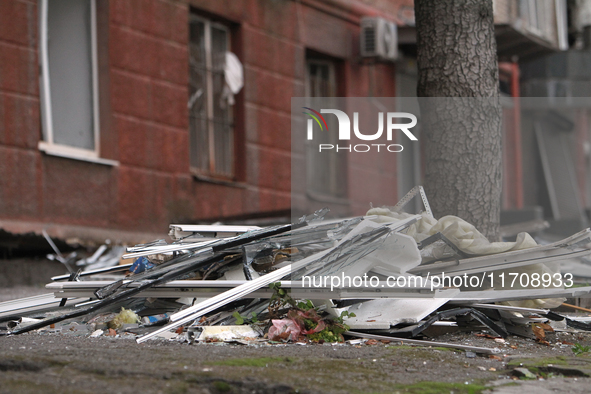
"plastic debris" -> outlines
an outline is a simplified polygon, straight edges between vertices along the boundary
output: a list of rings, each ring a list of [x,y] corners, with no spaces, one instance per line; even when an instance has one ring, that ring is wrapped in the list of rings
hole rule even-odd
[[[142,256],[135,260],[131,267],[130,266],[129,271],[127,275],[136,274],[143,272],[150,269],[154,268],[156,265],[152,263],[148,260],[148,258]]]
[[[104,331],[102,329],[98,329],[98,330],[93,331],[91,335],[90,334],[90,338],[95,338],[100,336],[103,335]]]
[[[554,330],[591,330],[591,319],[568,317],[554,311],[565,299],[590,295],[591,287],[569,287],[557,264],[562,261],[582,260],[591,254],[591,230],[585,230],[558,242],[540,245],[526,233],[520,233],[514,242],[489,242],[470,224],[457,217],[434,218],[423,190],[419,187],[393,207],[371,208],[365,216],[336,220],[324,220],[325,209],[287,224],[266,227],[211,225],[171,225],[172,243],[160,240],[127,248],[127,254],[115,256],[106,244],[84,262],[58,255],[72,273],[55,277],[46,287],[54,294],[0,303],[0,321],[6,323],[6,333],[14,335],[40,329],[63,335],[84,335],[90,337],[134,337],[138,343],[154,338],[193,342],[217,342],[250,345],[264,341],[271,343],[332,343],[356,346],[376,346],[391,342],[462,349],[469,359],[485,353],[501,361],[496,345],[510,349],[508,335],[519,335],[538,340],[536,346],[558,344]],[[424,340],[460,330],[477,332],[479,337],[490,339],[490,348]],[[417,216],[404,212],[404,206],[415,194],[421,196],[425,210]],[[549,275],[555,281],[541,288],[522,280],[537,278],[544,281]],[[510,273],[518,277],[517,284],[499,284],[495,275],[510,279]],[[135,259],[133,265],[107,266],[123,257]],[[81,272],[73,270],[78,265],[91,269]]]
[[[237,326],[233,325],[231,326],[208,326],[202,327],[202,332],[198,339],[200,341],[210,342],[215,341],[228,341],[237,339],[252,340],[260,336],[260,334],[251,327],[247,325],[239,325]]]
[[[108,328],[113,329],[119,329],[123,327],[123,325],[137,323],[141,321],[140,317],[134,312],[130,310],[126,309],[122,307],[121,312],[117,315],[112,320],[107,323]]]

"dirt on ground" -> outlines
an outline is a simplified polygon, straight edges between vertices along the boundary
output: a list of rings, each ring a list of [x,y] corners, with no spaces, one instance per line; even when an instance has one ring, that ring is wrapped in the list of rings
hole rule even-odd
[[[70,333],[36,332],[22,335],[0,337],[0,393],[217,393],[478,393],[493,392],[497,394],[548,393],[589,393],[591,379],[591,332],[565,332],[547,333],[549,346],[523,337],[511,336],[504,341],[478,336],[481,332],[447,334],[436,337],[434,341],[500,349],[496,356],[478,355],[446,348],[410,346],[406,344],[371,341],[360,344],[272,344],[262,343],[255,345],[205,344],[191,344],[159,339],[137,344],[133,335],[91,338]],[[0,288],[0,298],[6,300],[48,292],[42,286]],[[525,367],[534,377],[521,376],[515,368]]]
[[[556,333],[551,346],[540,344],[532,340],[511,336],[504,343],[470,333],[455,333],[438,337],[436,341],[501,349],[499,354],[493,357],[435,347],[420,347],[372,341],[361,344],[259,344],[255,345],[205,344],[191,344],[159,339],[137,344],[133,336],[92,338],[58,333],[31,333],[0,338],[0,393],[139,393],[450,393],[476,393],[493,391],[497,393],[550,392],[587,393],[591,382],[591,354],[586,347],[591,345],[591,335],[584,333]],[[535,377],[516,379],[514,368],[526,367]],[[578,356],[571,350],[574,346],[582,351]]]

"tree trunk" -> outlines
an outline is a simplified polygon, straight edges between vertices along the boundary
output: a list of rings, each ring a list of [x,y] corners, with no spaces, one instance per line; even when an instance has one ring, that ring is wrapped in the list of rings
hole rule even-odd
[[[501,111],[498,95],[498,69],[494,31],[492,0],[415,0],[415,9],[418,55],[418,96],[430,99],[420,98],[422,134],[426,150],[425,187],[429,201],[436,217],[455,215],[471,223],[492,241],[499,238],[501,191]]]

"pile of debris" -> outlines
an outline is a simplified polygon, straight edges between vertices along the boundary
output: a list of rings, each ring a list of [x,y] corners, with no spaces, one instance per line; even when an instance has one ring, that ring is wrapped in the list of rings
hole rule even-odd
[[[0,327],[5,335],[15,335],[37,330],[95,337],[103,335],[134,335],[138,343],[154,338],[182,339],[191,342],[235,342],[244,344],[297,342],[308,343],[342,342],[348,337],[405,342],[411,344],[460,348],[477,353],[492,354],[499,349],[440,343],[424,339],[455,331],[483,331],[492,338],[505,338],[511,334],[534,338],[544,344],[545,332],[555,330],[591,330],[589,319],[568,317],[550,310],[563,305],[564,299],[589,296],[591,287],[576,287],[570,274],[560,272],[560,263],[591,255],[591,230],[587,229],[559,242],[539,246],[528,233],[520,233],[515,242],[490,242],[471,225],[459,218],[450,216],[436,220],[432,214],[422,188],[418,186],[394,207],[371,208],[366,216],[339,220],[325,220],[326,208],[290,224],[266,227],[211,225],[170,225],[171,244],[161,240],[128,248],[122,259],[135,259],[132,264],[116,265],[120,258],[116,251],[104,254],[106,247],[85,262],[86,270],[74,269],[78,264],[56,252],[70,270],[70,274],[52,278],[47,287],[53,294],[0,303]],[[414,195],[421,195],[425,210],[419,215],[404,213],[403,207]]]

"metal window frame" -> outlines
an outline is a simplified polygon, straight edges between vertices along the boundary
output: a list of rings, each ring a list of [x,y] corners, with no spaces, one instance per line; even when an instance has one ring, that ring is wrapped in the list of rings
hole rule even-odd
[[[40,30],[39,49],[41,97],[43,140],[38,142],[38,149],[50,155],[111,165],[118,165],[117,161],[100,158],[100,135],[99,102],[98,63],[97,30],[96,0],[90,0],[90,25],[92,89],[92,100],[94,148],[93,150],[55,143],[54,138],[53,118],[51,96],[51,84],[49,71],[48,38],[48,6],[49,0],[39,0],[40,16]]]
[[[215,144],[214,115],[213,70],[211,31],[212,27],[225,31],[226,37],[226,51],[229,51],[231,47],[231,38],[230,29],[226,26],[220,23],[214,22],[206,18],[194,14],[190,14],[189,22],[198,21],[204,24],[204,40],[206,92],[205,91],[206,107],[206,119],[208,139],[208,146],[209,164],[206,175],[227,178],[216,171],[215,158]],[[191,170],[200,174],[204,172],[204,169],[197,167],[191,166]],[[233,167],[231,177],[235,176],[235,171]],[[234,126],[232,121],[232,134],[234,136]]]

